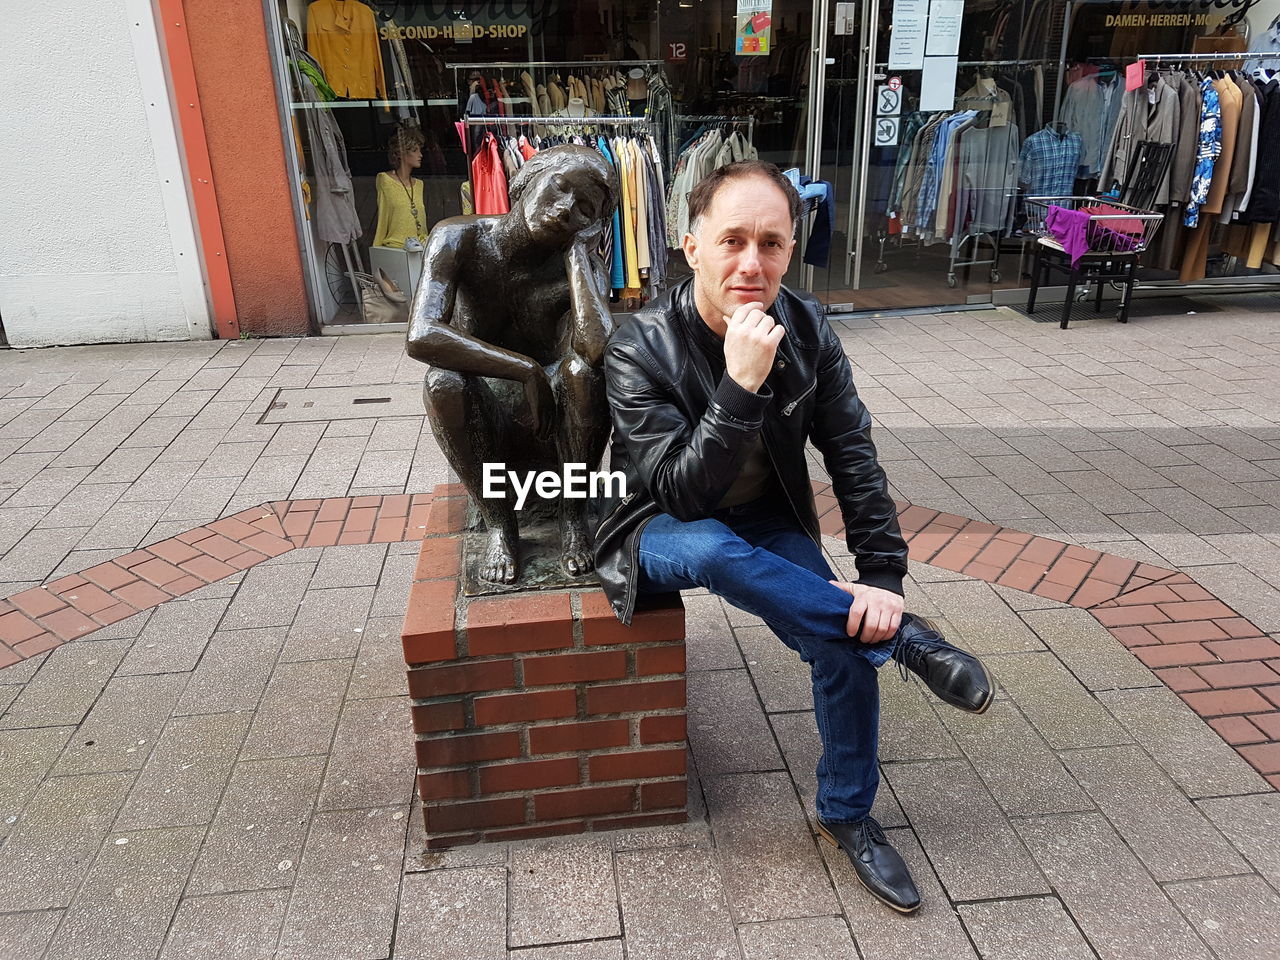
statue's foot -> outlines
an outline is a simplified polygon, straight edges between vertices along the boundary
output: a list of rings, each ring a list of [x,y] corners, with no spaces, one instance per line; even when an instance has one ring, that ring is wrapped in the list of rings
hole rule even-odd
[[[563,521],[561,530],[563,551],[561,562],[564,571],[571,576],[580,576],[594,570],[594,557],[591,545],[591,539],[587,533],[583,522],[579,520]]]
[[[518,537],[512,532],[491,528],[479,572],[480,579],[493,583],[510,584],[516,582],[518,571],[516,557],[516,545]]]

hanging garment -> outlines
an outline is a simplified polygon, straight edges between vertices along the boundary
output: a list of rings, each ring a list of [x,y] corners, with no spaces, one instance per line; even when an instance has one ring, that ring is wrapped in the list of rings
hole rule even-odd
[[[1242,105],[1227,193],[1219,222],[1228,223],[1238,220],[1240,212],[1246,205],[1256,167],[1256,153],[1258,129],[1258,101],[1255,87],[1244,78],[1237,76],[1232,79],[1241,93]]]
[[[1192,227],[1198,226],[1200,208],[1208,197],[1213,175],[1214,162],[1221,152],[1222,146],[1221,137],[1222,133],[1221,116],[1217,92],[1211,80],[1207,79],[1201,83],[1202,107],[1196,168],[1193,177],[1191,192],[1184,217],[1185,226]]]
[[[1098,76],[1088,76],[1069,85],[1064,101],[1060,118],[1069,131],[1079,134],[1081,138],[1081,151],[1077,177],[1084,179],[1097,177],[1103,166],[1105,154],[1111,142],[1121,109],[1123,96],[1117,77],[1113,75],[1107,81]]]
[[[1243,97],[1239,87],[1228,76],[1212,82],[1218,95],[1221,127],[1220,134],[1221,150],[1214,166],[1214,172],[1207,199],[1200,210],[1202,214],[1221,214],[1231,175],[1239,124],[1243,107]]]
[[[1100,175],[1099,189],[1109,190],[1115,182],[1126,186],[1135,172],[1132,167],[1139,144],[1144,141],[1171,144],[1176,142],[1180,119],[1179,92],[1160,75],[1155,73],[1153,83],[1125,93],[1116,127]],[[1170,184],[1168,168],[1158,186],[1153,202],[1161,206],[1169,202]]]
[[[610,273],[610,285],[615,294],[625,286],[625,270],[623,258],[621,219],[621,195],[619,191],[612,219],[612,251],[609,263]],[[607,138],[599,135],[596,139],[597,147],[613,166],[618,179],[620,192],[621,174],[617,162],[609,146]]]
[[[320,106],[322,98],[307,74],[299,74],[300,99],[314,106],[302,111],[310,151],[311,167],[315,182],[314,189],[316,234],[322,241],[345,244],[361,236],[362,230],[355,206],[352,178],[347,163],[345,145],[341,131],[329,106]]]
[[[1169,82],[1177,85],[1179,92],[1179,127],[1173,156],[1170,167],[1170,201],[1183,207],[1189,199],[1191,184],[1194,174],[1198,149],[1199,121],[1202,109],[1202,98],[1199,84],[1186,74],[1175,72],[1169,74]]]
[[[329,83],[338,96],[350,98],[388,99],[386,79],[384,73],[374,11],[358,0],[316,0],[307,7],[307,49],[318,61]]]
[[[1035,132],[1025,140],[1019,154],[1019,178],[1026,186],[1026,193],[1030,196],[1071,196],[1083,148],[1083,138],[1077,133],[1064,133],[1049,126]]]
[[[964,132],[959,142],[956,204],[952,238],[986,232],[1010,232],[1012,228],[1018,169],[1019,132],[1015,122],[1003,126],[975,127]]]
[[[508,187],[497,140],[492,133],[487,133],[476,156],[472,162],[472,181],[474,185],[474,195],[473,200],[476,213],[481,215],[504,214],[509,211]]]
[[[1280,217],[1280,74],[1268,82],[1257,85],[1259,100],[1259,134],[1257,146],[1257,169],[1246,215],[1240,219],[1244,222],[1273,225]]]
[[[426,221],[422,179],[411,178],[412,189],[408,188],[395,176],[384,171],[376,176],[377,210],[377,222],[373,246],[403,248],[408,237],[415,237],[422,243],[426,242],[428,230]]]

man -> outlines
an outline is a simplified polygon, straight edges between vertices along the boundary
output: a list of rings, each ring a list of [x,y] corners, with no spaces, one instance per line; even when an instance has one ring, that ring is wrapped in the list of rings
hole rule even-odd
[[[682,244],[694,276],[614,330],[605,353],[606,389],[613,419],[612,469],[626,472],[628,496],[605,512],[596,538],[596,561],[603,585],[619,618],[629,623],[638,595],[703,587],[759,617],[811,667],[816,718],[824,752],[817,770],[819,832],[846,851],[860,880],[876,897],[903,913],[917,909],[920,897],[907,868],[870,814],[877,786],[878,692],[876,669],[893,656],[948,703],[977,714],[986,710],[992,698],[993,680],[977,658],[946,643],[930,623],[903,613],[902,588],[907,552],[870,434],[870,417],[855,391],[844,349],[816,302],[780,286],[793,253],[801,203],[791,183],[772,165],[751,161],[724,166],[699,183],[690,197],[690,229]],[[838,582],[823,556],[804,449],[808,439],[821,451],[844,519],[847,544],[858,562],[859,582]]]

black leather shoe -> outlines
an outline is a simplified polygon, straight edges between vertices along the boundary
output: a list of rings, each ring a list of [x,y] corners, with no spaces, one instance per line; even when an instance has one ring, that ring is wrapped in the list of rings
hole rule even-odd
[[[920,895],[905,863],[895,849],[889,844],[881,827],[874,818],[868,816],[862,820],[850,823],[829,823],[818,819],[818,831],[824,839],[846,852],[860,882],[878,899],[899,912],[911,913],[920,906]]]
[[[904,613],[897,637],[897,644],[893,656],[898,661],[904,680],[908,669],[921,677],[932,692],[945,702],[962,710],[976,714],[985,713],[993,699],[994,683],[989,671],[977,657],[947,642],[934,623],[924,618]]]

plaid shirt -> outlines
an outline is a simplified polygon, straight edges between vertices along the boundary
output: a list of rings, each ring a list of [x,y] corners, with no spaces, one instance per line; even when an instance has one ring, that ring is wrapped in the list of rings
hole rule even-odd
[[[1077,133],[1062,134],[1048,126],[1027,137],[1022,146],[1019,161],[1022,182],[1026,183],[1028,196],[1071,196],[1074,191],[1074,182],[1082,150],[1082,137]]]

